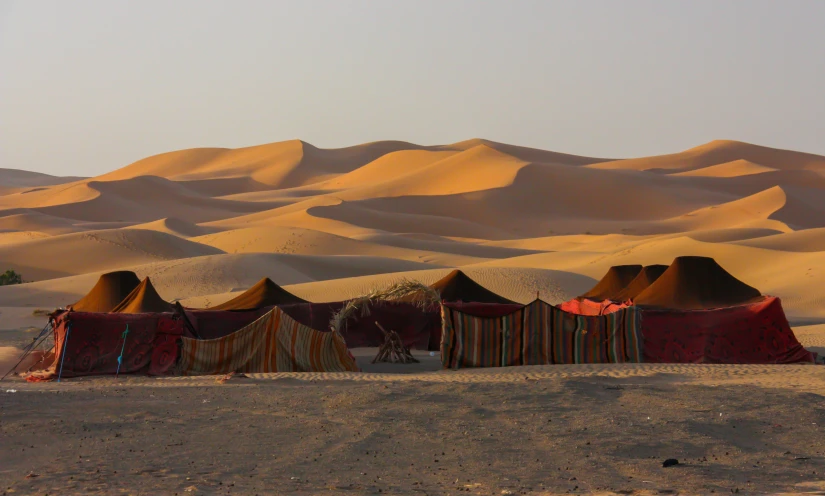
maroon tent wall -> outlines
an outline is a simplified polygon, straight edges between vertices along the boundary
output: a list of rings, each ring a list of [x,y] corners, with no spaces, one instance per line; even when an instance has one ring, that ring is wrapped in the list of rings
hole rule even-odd
[[[69,377],[114,374],[118,371],[118,357],[123,353],[119,374],[165,375],[172,372],[179,353],[179,339],[183,332],[183,322],[173,314],[125,314],[73,312],[69,311],[54,316],[55,359],[51,366],[45,370],[34,373],[27,379],[31,381],[50,380],[59,377]],[[129,332],[123,337],[128,324]]]
[[[214,339],[223,337],[236,331],[255,321],[271,309],[270,307],[260,309],[245,311],[207,310],[185,310],[186,316],[190,323],[194,328],[199,339]],[[184,333],[188,337],[192,338],[196,337],[187,328]]]
[[[816,355],[804,349],[792,332],[778,297],[766,297],[762,300],[754,303],[723,308],[691,311],[642,309],[642,331],[644,339],[644,361],[652,363],[716,363],[763,364],[814,363]]]

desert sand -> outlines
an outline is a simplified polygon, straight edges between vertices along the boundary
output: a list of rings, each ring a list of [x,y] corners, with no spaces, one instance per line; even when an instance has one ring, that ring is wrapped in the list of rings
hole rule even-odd
[[[125,269],[150,278],[162,297],[198,307],[219,305],[266,276],[301,298],[318,302],[343,300],[407,277],[430,284],[456,267],[504,297],[526,303],[537,296],[553,304],[588,291],[611,265],[667,264],[680,255],[712,256],[735,277],[766,294],[778,296],[801,343],[815,352],[825,351],[825,157],[731,141],[715,141],[669,155],[625,159],[584,157],[475,139],[449,145],[423,146],[394,140],[326,150],[297,140],[238,149],[209,148],[177,151],[147,158],[96,178],[58,177],[0,168],[0,271],[15,269],[27,284],[0,287],[0,374],[10,367],[17,351],[46,323],[46,312],[76,301],[92,287],[101,273]],[[96,490],[105,493],[140,487],[140,492],[237,493],[397,492],[494,494],[634,491],[636,495],[678,490],[690,493],[825,490],[825,448],[822,441],[824,374],[818,367],[786,366],[577,366],[449,373],[438,370],[438,357],[425,356],[421,365],[344,376],[254,377],[217,384],[214,379],[101,378],[43,385],[5,382],[0,390],[0,490],[22,493]],[[662,458],[684,458],[686,466],[662,470]],[[240,440],[222,447],[227,432]]]

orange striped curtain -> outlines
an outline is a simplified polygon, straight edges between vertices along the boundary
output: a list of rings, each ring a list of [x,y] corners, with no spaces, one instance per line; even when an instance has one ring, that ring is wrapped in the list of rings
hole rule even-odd
[[[182,338],[181,355],[177,371],[183,375],[218,374],[233,372],[330,372],[359,371],[355,359],[349,351],[343,338],[339,333],[318,331],[297,322],[277,307],[256,321],[233,333],[221,338],[209,340]]]

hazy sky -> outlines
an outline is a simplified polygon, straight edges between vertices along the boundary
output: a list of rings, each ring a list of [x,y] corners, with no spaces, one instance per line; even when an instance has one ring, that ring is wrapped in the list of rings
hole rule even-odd
[[[236,147],[299,138],[321,147],[338,147],[388,138],[436,145],[475,137],[590,156],[627,157],[679,151],[720,137],[825,155],[825,0],[686,0],[619,1],[437,0],[222,1],[204,0],[0,1],[0,167],[28,169],[63,175],[96,175],[155,153],[200,146]]]

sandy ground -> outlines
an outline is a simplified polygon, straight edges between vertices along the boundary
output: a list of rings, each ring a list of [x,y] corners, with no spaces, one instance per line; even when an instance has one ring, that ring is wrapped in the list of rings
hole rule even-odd
[[[825,490],[825,411],[820,394],[825,388],[825,375],[814,366],[752,367],[561,366],[512,368],[505,371],[442,372],[426,374],[362,374],[359,381],[339,374],[323,375],[274,374],[232,379],[221,385],[213,377],[164,379],[132,378],[98,378],[46,384],[6,383],[0,395],[0,468],[0,488],[8,494],[382,494],[675,494],[812,492]],[[678,466],[662,468],[667,458],[679,459]]]

